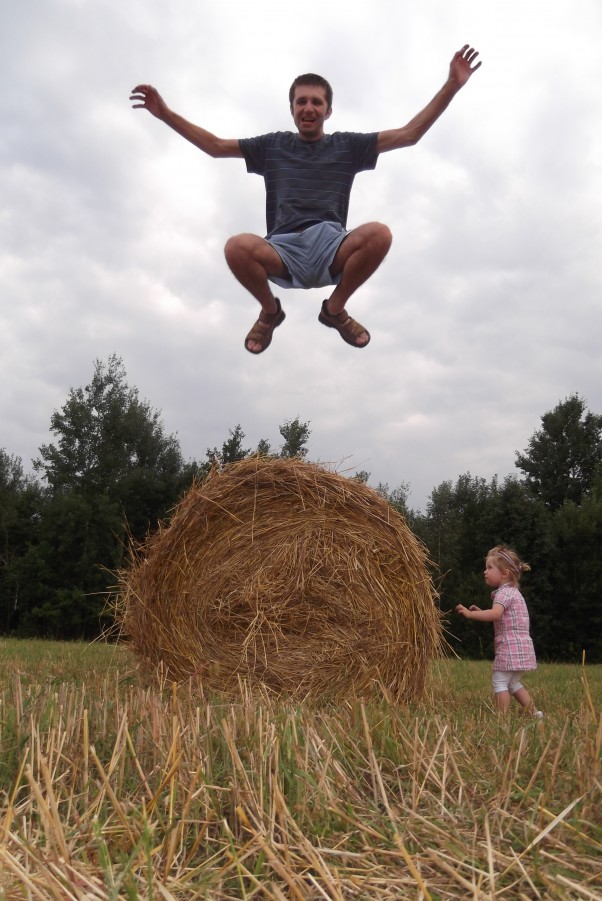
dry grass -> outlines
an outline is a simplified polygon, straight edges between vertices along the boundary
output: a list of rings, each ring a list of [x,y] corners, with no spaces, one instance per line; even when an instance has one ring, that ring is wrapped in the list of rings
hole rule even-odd
[[[441,630],[435,592],[426,567],[426,553],[404,520],[383,498],[365,484],[300,460],[253,457],[215,471],[207,481],[193,487],[178,506],[168,526],[151,536],[129,571],[122,575],[118,618],[135,651],[153,673],[159,669],[177,682],[199,675],[205,688],[237,693],[241,677],[249,686],[295,698],[368,696],[378,684],[397,699],[410,700],[421,694],[429,663],[441,650]]]
[[[489,665],[448,660],[434,665],[421,707],[397,706],[384,698],[335,706],[293,705],[240,690],[237,701],[193,694],[184,686],[151,687],[139,678],[131,656],[121,648],[37,645],[0,641],[0,899],[252,899],[600,899],[602,852],[600,757],[602,742],[602,667],[541,667],[528,683],[547,715],[541,722],[514,715],[500,720],[487,703]]]

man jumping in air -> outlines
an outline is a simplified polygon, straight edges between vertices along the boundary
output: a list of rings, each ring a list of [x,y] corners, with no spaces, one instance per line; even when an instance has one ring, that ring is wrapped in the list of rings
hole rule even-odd
[[[213,158],[244,158],[248,171],[265,177],[267,237],[242,233],[227,240],[224,255],[233,274],[261,305],[259,317],[244,341],[247,351],[260,354],[270,345],[274,330],[286,317],[278,298],[273,295],[270,282],[285,288],[311,288],[335,285],[333,293],[323,302],[318,321],[338,331],[345,342],[362,349],[371,339],[368,331],[349,316],[345,308],[350,297],[378,268],[390,248],[392,237],[388,226],[374,221],[347,231],[346,226],[351,188],[356,173],[375,168],[380,153],[416,144],[445,110],[453,98],[481,64],[474,49],[467,44],[452,57],[446,82],[426,107],[402,127],[367,134],[347,132],[324,133],[324,125],[332,112],[332,90],[326,79],[312,73],[297,77],[290,88],[289,101],[296,132],[278,132],[247,139],[222,139],[171,111],[155,88],[146,84],[137,85],[131,96],[134,108],[144,108]]]

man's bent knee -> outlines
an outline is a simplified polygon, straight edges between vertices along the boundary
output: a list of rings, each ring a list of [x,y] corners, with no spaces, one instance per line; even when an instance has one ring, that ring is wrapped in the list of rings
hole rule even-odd
[[[229,238],[226,243],[224,249],[224,253],[227,261],[229,262],[234,259],[239,259],[241,255],[250,255],[256,242],[260,240],[257,236],[250,234],[240,234]]]
[[[379,244],[386,254],[391,247],[393,236],[391,230],[387,225],[376,222],[371,224],[373,230],[372,235],[372,239]]]
[[[370,222],[358,227],[350,232],[348,238],[353,237],[359,246],[366,246],[372,249],[376,249],[385,256],[391,246],[393,237],[390,228],[385,224],[377,222]]]
[[[272,246],[262,237],[249,233],[245,233],[229,238],[224,247],[224,252],[227,263],[236,276],[240,272],[246,271],[251,267],[260,266],[268,276],[286,277],[288,274],[280,256]]]

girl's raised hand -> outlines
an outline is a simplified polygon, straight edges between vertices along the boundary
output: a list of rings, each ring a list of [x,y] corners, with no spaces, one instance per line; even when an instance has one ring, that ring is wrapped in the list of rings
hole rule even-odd
[[[475,605],[471,605],[469,608],[461,604],[458,604],[455,609],[456,613],[468,618],[470,612],[474,611],[478,611],[482,609]]]

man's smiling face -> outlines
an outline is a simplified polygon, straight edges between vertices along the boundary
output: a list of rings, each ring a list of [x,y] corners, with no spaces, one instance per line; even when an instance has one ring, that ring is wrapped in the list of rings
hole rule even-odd
[[[328,105],[325,89],[318,85],[302,84],[296,86],[291,107],[291,112],[301,139],[307,141],[317,141],[324,135],[324,122],[330,117],[332,110]]]

